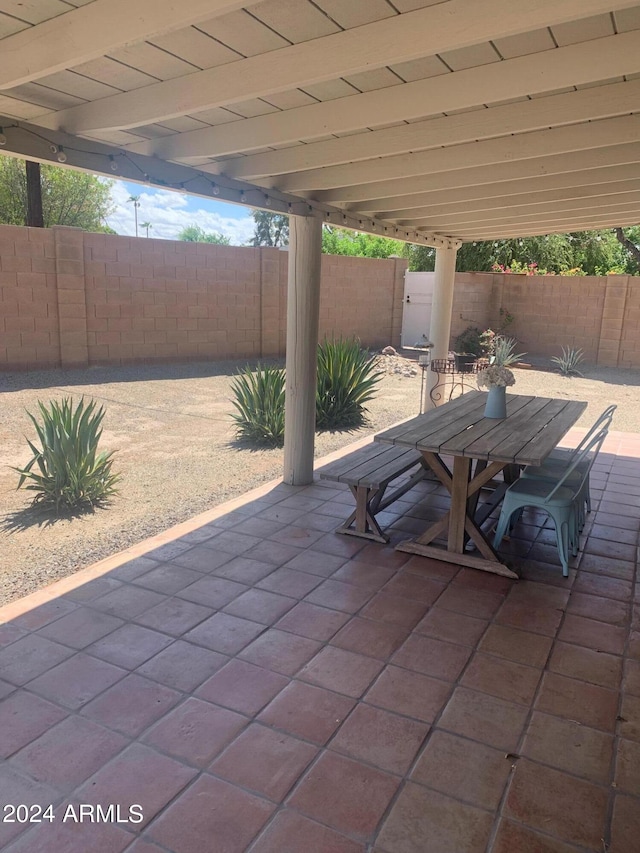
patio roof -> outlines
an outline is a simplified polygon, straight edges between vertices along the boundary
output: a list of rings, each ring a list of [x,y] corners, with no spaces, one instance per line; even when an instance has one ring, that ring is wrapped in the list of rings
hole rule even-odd
[[[640,493],[640,438],[611,432],[592,472],[593,511],[585,531],[585,547],[563,579],[545,517],[528,510],[506,546],[524,571],[520,582],[395,551],[392,547],[337,535],[332,530],[350,511],[349,491],[324,480],[306,487],[271,485],[0,610],[0,636],[0,786],[6,802],[52,805],[53,822],[1,824],[0,845],[6,852],[128,853],[225,851],[229,853],[428,853],[445,850],[457,853],[632,853],[640,833],[640,634],[633,602]],[[386,512],[393,543],[410,535],[447,502],[441,488],[426,480]],[[70,803],[76,815],[80,804],[120,804],[121,823],[62,822]]]
[[[42,0],[28,4],[9,0],[1,9],[0,124],[7,143],[2,151],[106,174],[299,215],[320,214],[325,221],[438,247],[454,246],[464,241],[635,224],[640,218],[640,6],[632,0],[443,0],[272,0],[248,6],[237,0],[88,0]]]

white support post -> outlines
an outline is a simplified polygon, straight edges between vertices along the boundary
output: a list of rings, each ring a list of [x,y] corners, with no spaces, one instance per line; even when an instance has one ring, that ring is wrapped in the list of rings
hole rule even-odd
[[[434,289],[429,338],[434,345],[431,353],[431,360],[446,358],[448,353],[451,324],[457,248],[436,248]],[[427,382],[426,410],[439,404],[432,401],[430,393],[438,382],[438,374],[429,370]],[[444,398],[438,402],[445,402]]]
[[[284,482],[293,485],[305,485],[313,482],[317,368],[322,232],[322,220],[317,217],[290,216],[290,236],[288,270],[286,363],[285,437],[284,450]]]

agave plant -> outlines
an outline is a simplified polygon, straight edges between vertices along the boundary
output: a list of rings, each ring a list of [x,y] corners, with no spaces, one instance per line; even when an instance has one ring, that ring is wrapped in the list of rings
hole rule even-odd
[[[340,340],[334,341],[325,340],[318,349],[317,393],[316,404],[316,426],[318,430],[342,429],[359,427],[366,423],[366,410],[365,405],[374,395],[376,385],[384,375],[375,369],[375,361],[366,351],[362,350],[356,340]]]
[[[527,353],[518,353],[514,352],[517,342],[515,338],[505,337],[497,334],[493,342],[493,354],[492,363],[501,366],[507,367],[521,360]]]
[[[561,375],[569,377],[573,375],[580,376],[584,376],[576,367],[584,360],[584,351],[580,348],[576,348],[562,347],[562,355],[552,357],[551,362],[557,365],[557,370]]]
[[[238,437],[261,446],[280,447],[284,444],[285,382],[285,370],[274,366],[258,366],[254,372],[248,366],[234,378],[231,388],[235,398],[233,404],[238,412],[231,415],[236,422],[236,429]]]
[[[61,401],[51,401],[48,407],[39,400],[38,404],[42,420],[27,412],[35,428],[41,446],[37,447],[31,440],[27,440],[34,455],[24,468],[16,468],[20,476],[17,489],[27,483],[25,489],[36,492],[33,503],[53,505],[58,513],[62,509],[78,509],[87,508],[105,501],[116,494],[116,484],[121,477],[111,472],[113,451],[98,453],[98,446],[102,433],[101,426],[105,412],[103,406],[97,410],[95,400],[85,404],[83,397],[74,410],[73,401],[70,397]]]

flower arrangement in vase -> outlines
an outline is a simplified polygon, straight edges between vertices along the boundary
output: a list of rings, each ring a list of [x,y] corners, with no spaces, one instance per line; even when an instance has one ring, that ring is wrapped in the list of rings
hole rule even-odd
[[[500,419],[506,417],[506,387],[516,384],[513,372],[507,367],[493,363],[477,374],[478,388],[487,388],[489,392],[485,407],[484,416],[488,418]]]

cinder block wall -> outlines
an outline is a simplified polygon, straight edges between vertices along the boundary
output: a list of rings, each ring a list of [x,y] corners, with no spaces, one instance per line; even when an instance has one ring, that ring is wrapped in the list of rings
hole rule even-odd
[[[34,229],[0,225],[0,370],[160,361],[266,357],[284,355],[286,339],[286,300],[288,252],[270,248],[244,248],[88,233],[72,228]],[[323,256],[321,292],[320,336],[357,336],[366,347],[399,346],[405,261]]]

